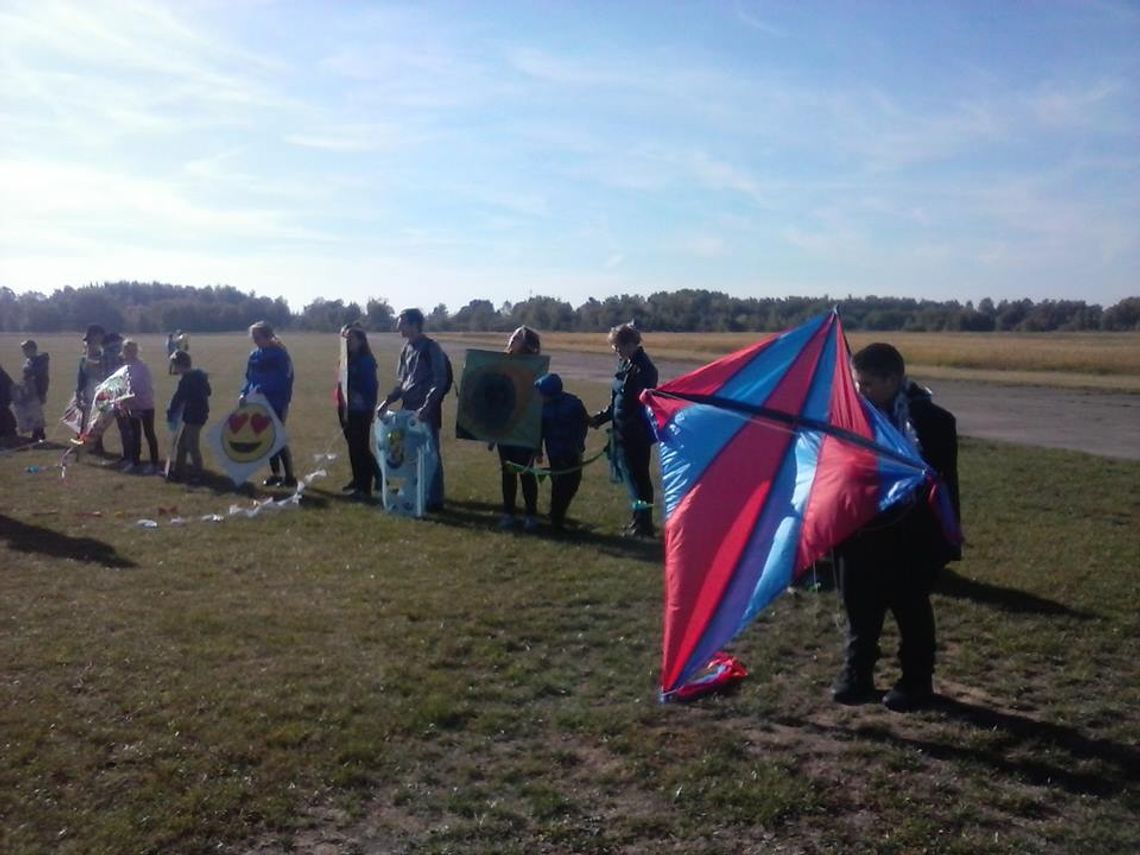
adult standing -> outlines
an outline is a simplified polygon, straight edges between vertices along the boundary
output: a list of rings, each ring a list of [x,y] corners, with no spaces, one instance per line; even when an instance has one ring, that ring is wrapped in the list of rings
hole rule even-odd
[[[259,392],[265,397],[284,426],[292,396],[294,374],[291,359],[283,343],[277,338],[271,325],[263,320],[250,325],[249,331],[254,347],[248,358],[244,384],[240,393],[241,400],[253,392]],[[269,459],[271,475],[262,483],[266,486],[296,487],[297,481],[294,472],[291,451],[287,445]]]
[[[641,391],[658,386],[658,371],[642,347],[641,334],[631,322],[613,327],[608,334],[608,340],[619,361],[611,387],[611,400],[609,406],[591,417],[590,426],[595,429],[609,422],[613,423],[612,461],[630,496],[632,515],[624,533],[631,536],[655,537],[655,530],[652,517],[654,490],[650,473],[651,450],[656,437],[640,399]]]
[[[84,351],[78,363],[75,393],[75,400],[83,415],[82,430],[87,431],[95,415],[92,411],[95,390],[107,377],[102,346],[105,330],[101,325],[93,324],[87,327],[83,341]],[[93,451],[98,454],[104,454],[103,438],[101,434],[95,441]]]
[[[427,511],[437,511],[442,509],[444,497],[444,479],[440,440],[440,432],[442,425],[442,402],[448,388],[448,367],[446,357],[438,343],[423,333],[424,315],[418,308],[409,308],[401,311],[397,317],[396,328],[405,341],[397,366],[397,383],[377,409],[377,416],[382,415],[395,401],[400,401],[403,409],[414,411],[419,419],[430,427],[431,439],[438,462],[427,496]]]
[[[12,378],[0,366],[0,440],[0,444],[6,444],[17,438],[17,424],[10,408],[12,401],[14,384]]]
[[[539,450],[527,447],[498,444],[497,448],[500,462],[503,511],[500,521],[500,528],[513,528],[516,523],[516,500],[519,485],[521,481],[525,512],[523,523],[524,530],[533,531],[538,528],[537,512],[538,482],[534,473],[529,471]],[[541,342],[539,334],[534,330],[524,325],[514,330],[508,339],[505,351],[509,356],[536,355],[541,354]],[[522,467],[525,471],[520,471],[514,467]]]
[[[127,471],[138,471],[141,464],[141,440],[145,433],[150,459],[149,468],[142,470],[144,474],[152,474],[158,469],[158,443],[154,425],[155,415],[155,404],[153,380],[149,368],[139,357],[139,346],[134,339],[125,339],[122,350],[132,396],[125,402],[125,416],[128,428],[125,451],[127,459],[125,466]]]
[[[372,495],[373,485],[380,486],[379,470],[371,448],[372,425],[378,399],[377,365],[364,330],[355,326],[348,326],[341,333],[346,338],[347,356],[347,387],[344,391],[343,431],[347,442],[353,479],[348,486],[354,499],[366,499]]]

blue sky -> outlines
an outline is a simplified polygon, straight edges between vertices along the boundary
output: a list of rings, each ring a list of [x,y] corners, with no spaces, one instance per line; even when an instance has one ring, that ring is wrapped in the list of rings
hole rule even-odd
[[[1072,298],[1109,305],[1140,290],[1140,4],[1119,2],[527,2],[170,2],[0,1],[0,284],[22,292],[117,279],[229,285],[287,299],[295,310],[317,297],[457,308],[478,297],[501,304],[549,294],[578,305],[589,297],[694,287],[752,296],[879,294],[939,299]]]

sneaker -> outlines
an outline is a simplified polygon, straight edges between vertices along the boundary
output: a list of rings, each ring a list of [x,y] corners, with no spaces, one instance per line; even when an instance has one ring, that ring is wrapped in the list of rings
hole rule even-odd
[[[539,527],[539,521],[533,516],[528,515],[524,518],[523,525],[524,531],[531,532],[536,531]]]
[[[296,478],[291,476],[283,478],[280,482],[281,486],[288,488],[294,488],[297,486],[298,482]]]
[[[141,474],[146,475],[154,475],[156,471],[156,467],[152,464],[141,465],[140,470],[139,470]]]
[[[514,527],[517,521],[514,515],[505,513],[499,518],[498,527],[501,529],[510,529]]]
[[[859,705],[877,700],[878,696],[871,676],[858,674],[850,668],[845,668],[841,673],[832,686],[832,698],[834,702],[846,705]]]
[[[886,694],[882,699],[883,705],[894,712],[906,713],[920,709],[929,705],[933,697],[931,682],[927,680],[914,682],[907,682],[899,680]]]
[[[137,471],[137,465],[129,461],[123,461],[118,467],[121,472],[128,474],[133,474]]]
[[[272,475],[263,481],[263,486],[269,487],[281,485],[283,482],[281,476],[277,475]]]
[[[350,493],[354,493],[359,492],[355,481],[350,481],[341,487],[341,492]]]

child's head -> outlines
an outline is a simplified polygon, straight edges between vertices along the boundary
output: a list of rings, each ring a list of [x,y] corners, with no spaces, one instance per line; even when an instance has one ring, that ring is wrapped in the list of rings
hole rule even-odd
[[[548,373],[543,375],[535,381],[535,387],[546,400],[557,396],[563,392],[563,385],[560,376],[555,373]]]
[[[641,345],[641,334],[634,324],[630,322],[614,326],[608,334],[608,340],[614,352],[624,359],[630,359]]]
[[[541,350],[541,343],[539,333],[527,326],[523,325],[514,330],[508,340],[506,351],[511,354],[539,354]]]
[[[901,387],[905,371],[905,362],[900,352],[890,344],[882,343],[874,343],[862,349],[852,356],[851,365],[857,390],[879,408],[887,408]]]
[[[190,354],[185,351],[178,351],[170,356],[170,363],[175,374],[182,374],[190,370],[192,366],[192,362]]]
[[[31,358],[37,355],[38,348],[37,343],[33,340],[29,339],[21,342],[21,349],[25,357]]]
[[[130,339],[125,339],[122,343],[122,354],[124,359],[129,362],[137,360],[139,352],[139,347],[137,341]]]

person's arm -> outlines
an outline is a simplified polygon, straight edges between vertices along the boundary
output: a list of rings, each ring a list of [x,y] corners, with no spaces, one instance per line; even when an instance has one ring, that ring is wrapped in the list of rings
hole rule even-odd
[[[396,384],[380,404],[377,408],[377,416],[382,415],[388,408],[393,403],[397,402],[402,397],[403,387],[403,383],[406,373],[406,360],[407,346],[402,349],[398,360],[396,376]]]
[[[187,379],[189,375],[185,374],[180,376],[178,385],[170,401],[166,414],[166,420],[168,424],[174,423],[179,410],[184,407],[187,394]]]

